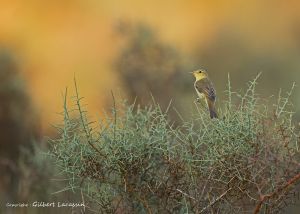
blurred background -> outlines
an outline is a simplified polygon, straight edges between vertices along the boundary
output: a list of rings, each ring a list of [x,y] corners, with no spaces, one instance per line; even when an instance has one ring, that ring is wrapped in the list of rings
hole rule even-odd
[[[101,117],[102,110],[110,108],[112,103],[111,90],[132,102],[136,98],[138,103],[144,105],[151,101],[151,94],[165,109],[171,100],[178,111],[185,115],[189,115],[196,95],[193,86],[194,79],[188,72],[198,68],[206,68],[217,90],[219,106],[225,98],[224,92],[226,88],[228,72],[230,73],[233,90],[238,90],[246,87],[245,83],[255,77],[258,73],[262,72],[258,87],[258,93],[265,98],[278,94],[279,89],[288,90],[294,82],[300,85],[300,2],[295,0],[284,1],[274,0],[233,1],[217,0],[187,0],[146,1],[130,0],[119,1],[113,0],[57,0],[47,1],[29,0],[25,1],[15,0],[1,0],[0,13],[0,168],[0,192],[5,193],[2,201],[27,200],[34,198],[40,198],[39,191],[32,187],[33,182],[42,180],[39,188],[49,187],[48,182],[51,172],[46,175],[43,169],[50,164],[39,161],[38,166],[29,158],[37,153],[35,147],[42,144],[43,136],[55,136],[55,130],[52,125],[60,122],[63,102],[62,95],[66,87],[70,87],[70,95],[74,89],[73,78],[76,77],[81,95],[85,97],[89,114],[93,117]],[[300,117],[299,87],[296,87],[293,97],[296,122]],[[176,122],[177,114],[170,112]],[[36,196],[31,195],[36,191]]]

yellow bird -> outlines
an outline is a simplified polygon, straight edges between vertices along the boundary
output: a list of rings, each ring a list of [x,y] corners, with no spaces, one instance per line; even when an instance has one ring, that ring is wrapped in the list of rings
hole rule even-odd
[[[197,70],[192,72],[191,72],[194,76],[196,79],[194,85],[196,91],[199,98],[197,99],[205,99],[208,107],[211,119],[216,118],[217,118],[217,112],[215,106],[216,96],[216,92],[211,81],[210,80],[206,71],[204,70]]]

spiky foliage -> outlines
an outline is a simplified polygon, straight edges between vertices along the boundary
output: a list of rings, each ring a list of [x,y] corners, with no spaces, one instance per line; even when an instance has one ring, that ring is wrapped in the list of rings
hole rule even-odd
[[[69,186],[62,190],[71,190],[81,192],[84,200],[89,207],[101,213],[260,213],[275,213],[291,203],[295,196],[295,186],[300,178],[299,152],[298,148],[299,134],[292,122],[293,113],[289,111],[289,103],[290,91],[285,99],[279,95],[278,102],[272,108],[255,94],[255,88],[258,77],[251,81],[245,93],[233,93],[229,82],[227,91],[228,99],[220,113],[220,118],[211,120],[204,109],[197,106],[197,111],[190,121],[182,121],[181,125],[174,127],[167,117],[169,107],[164,111],[154,102],[152,106],[141,108],[135,108],[125,103],[115,103],[110,116],[108,115],[98,124],[89,122],[86,111],[82,109],[81,100],[77,90],[74,98],[76,109],[68,109],[66,95],[63,115],[64,123],[58,129],[61,137],[52,141],[53,149],[51,153],[55,158],[62,171],[69,175]]]

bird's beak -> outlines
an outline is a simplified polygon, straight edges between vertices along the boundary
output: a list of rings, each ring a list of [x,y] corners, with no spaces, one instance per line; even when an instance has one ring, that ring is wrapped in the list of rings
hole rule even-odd
[[[188,73],[194,74],[194,71],[190,72]]]

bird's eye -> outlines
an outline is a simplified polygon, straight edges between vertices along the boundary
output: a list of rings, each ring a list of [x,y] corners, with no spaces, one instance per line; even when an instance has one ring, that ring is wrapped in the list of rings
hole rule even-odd
[[[202,71],[199,71],[199,73],[202,73]]]

